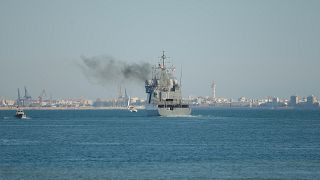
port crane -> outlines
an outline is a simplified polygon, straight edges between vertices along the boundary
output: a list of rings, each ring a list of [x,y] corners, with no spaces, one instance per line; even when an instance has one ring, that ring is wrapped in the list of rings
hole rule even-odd
[[[39,99],[39,103],[41,107],[42,105],[42,103],[45,97],[47,96],[46,93],[45,89],[44,88],[41,92],[41,93],[38,98]]]

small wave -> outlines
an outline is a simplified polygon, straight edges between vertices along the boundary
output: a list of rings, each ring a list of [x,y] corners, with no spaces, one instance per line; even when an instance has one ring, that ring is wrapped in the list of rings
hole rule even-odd
[[[79,143],[74,143],[77,145],[106,145],[115,146],[124,145],[128,145],[131,143],[119,143],[115,142],[107,143],[109,142],[105,143],[91,142],[83,142]]]
[[[22,139],[0,139],[0,145],[35,145],[41,143],[38,141],[26,140]]]
[[[7,117],[9,116],[5,117],[2,118],[6,120],[13,119],[20,119],[14,116],[10,117],[12,116]],[[23,120],[28,119],[33,119],[30,117],[25,117],[27,118],[22,118]]]
[[[195,117],[197,116],[189,115],[170,115],[166,116],[161,116],[159,117],[165,118],[170,117],[168,118],[173,117],[181,118],[190,117]]]
[[[111,142],[82,142],[78,143],[75,143],[75,145],[86,145],[91,146],[89,145],[100,146],[141,146],[145,147],[152,146],[187,146],[211,146],[210,144],[200,143],[129,143]]]
[[[85,158],[67,158],[62,160],[75,162],[78,161],[105,161],[106,159],[107,158],[102,158],[93,157],[89,157]]]

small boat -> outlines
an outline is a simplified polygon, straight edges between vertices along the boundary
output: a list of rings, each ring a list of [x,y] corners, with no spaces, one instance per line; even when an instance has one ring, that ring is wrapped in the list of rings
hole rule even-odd
[[[134,106],[130,105],[130,101],[131,99],[129,95],[128,102],[128,110],[131,112],[137,112],[138,111]]]
[[[137,112],[138,110],[133,106],[129,106],[128,109],[130,112]]]
[[[20,119],[26,119],[27,117],[23,110],[23,109],[18,108],[16,112],[16,115],[15,116]]]

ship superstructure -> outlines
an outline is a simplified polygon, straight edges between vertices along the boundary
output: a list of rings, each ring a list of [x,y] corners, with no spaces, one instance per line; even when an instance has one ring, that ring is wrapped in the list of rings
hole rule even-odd
[[[165,55],[164,50],[162,55],[160,58],[161,61],[158,65],[153,67],[152,79],[145,82],[145,86],[147,95],[147,100],[146,107],[149,115],[172,116],[183,116],[191,114],[191,110],[188,104],[183,102],[181,92],[181,80],[180,84],[174,76],[175,67],[171,66],[167,66],[167,58]]]

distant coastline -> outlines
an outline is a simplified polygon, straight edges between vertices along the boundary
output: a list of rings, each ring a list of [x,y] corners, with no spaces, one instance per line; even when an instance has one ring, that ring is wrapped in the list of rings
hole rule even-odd
[[[255,107],[237,106],[230,106],[232,107],[224,106],[191,106],[192,109],[210,109],[214,110],[229,109],[235,109],[242,110],[240,109],[249,110],[276,110],[320,110],[320,107],[307,108],[303,107],[292,107],[288,106],[284,107],[263,107],[259,106]],[[84,107],[21,107],[25,110],[127,110],[127,107],[101,107],[88,106]],[[10,106],[11,107],[0,107],[0,111],[3,110],[15,110],[18,108],[14,107]],[[143,106],[136,106],[136,108],[141,110],[146,108]]]
[[[89,106],[87,107],[21,107],[25,110],[119,110],[124,109],[122,110],[127,110],[127,107],[97,107]],[[14,107],[0,107],[0,111],[3,110],[15,110],[18,108]],[[144,107],[135,107],[138,109],[144,109]]]

